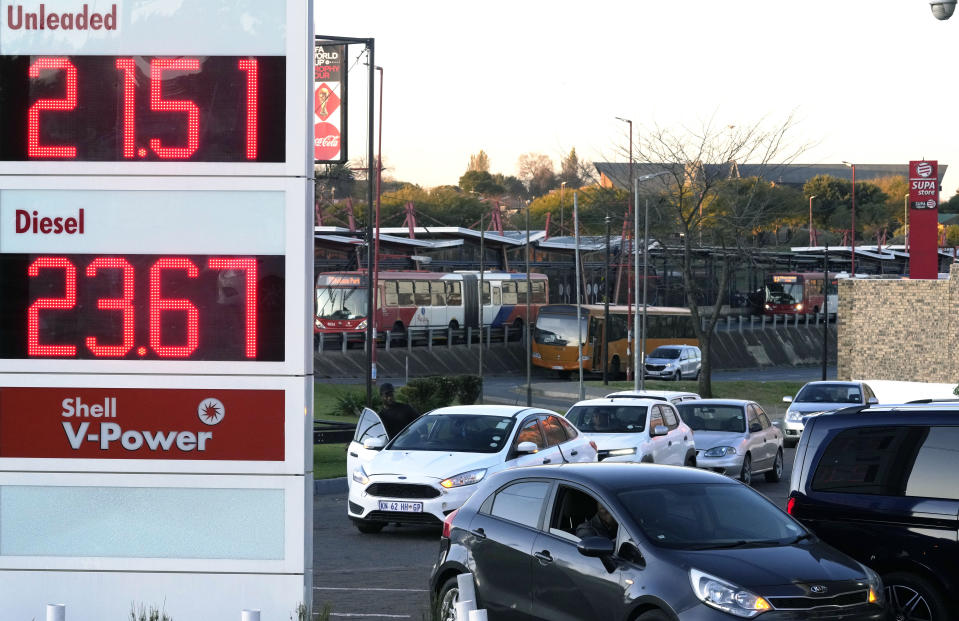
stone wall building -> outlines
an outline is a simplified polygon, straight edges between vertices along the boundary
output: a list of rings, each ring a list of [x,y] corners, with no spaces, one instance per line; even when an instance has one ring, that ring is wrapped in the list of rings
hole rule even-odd
[[[948,280],[912,280],[848,279],[839,281],[838,344],[838,379],[846,380],[868,378],[875,379],[951,383],[959,382],[959,263],[953,263]]]

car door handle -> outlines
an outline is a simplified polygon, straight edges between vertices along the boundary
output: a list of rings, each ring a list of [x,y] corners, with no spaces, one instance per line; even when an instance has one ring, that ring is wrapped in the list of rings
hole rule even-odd
[[[668,442],[667,446],[672,446],[672,442],[671,440],[669,441]]]
[[[553,561],[552,557],[548,550],[543,551],[534,553],[534,557],[535,557],[539,560],[544,563],[552,563]]]
[[[486,539],[486,536],[487,537],[483,528],[478,528],[470,531],[471,534],[479,539]]]
[[[350,452],[349,455],[352,457],[358,457],[358,454],[354,452]]]
[[[543,464],[547,464],[551,463],[551,459],[549,458],[544,458],[542,462]]]
[[[578,455],[578,451],[574,450],[570,452],[571,456],[575,456]]]

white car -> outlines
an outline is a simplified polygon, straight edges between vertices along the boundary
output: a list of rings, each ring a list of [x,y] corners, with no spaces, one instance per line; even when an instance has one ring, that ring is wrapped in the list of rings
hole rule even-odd
[[[491,474],[511,467],[572,462],[596,462],[597,448],[570,423],[554,412],[535,408],[510,406],[472,405],[441,408],[419,417],[388,443],[378,416],[370,410],[364,410],[357,427],[356,435],[348,450],[349,488],[348,516],[361,533],[376,533],[389,523],[430,524],[440,526],[448,514],[462,505],[474,491],[476,484]]]
[[[680,404],[679,410],[687,423],[695,432],[697,447],[697,463],[698,467],[735,477],[750,486],[754,475],[763,474],[768,482],[778,482],[782,479],[784,459],[783,453],[784,435],[778,424],[771,422],[759,404],[751,401],[728,399],[708,399]]]
[[[566,414],[566,418],[597,445],[599,461],[618,462],[636,462],[686,466],[696,466],[696,450],[693,430],[683,422],[674,405],[659,399],[625,398],[605,398],[581,401],[573,405]]]
[[[644,398],[667,401],[675,405],[685,401],[696,400],[701,398],[699,394],[691,392],[679,391],[655,390],[644,390],[638,391],[629,390],[625,391],[620,391],[608,394],[605,398]]]

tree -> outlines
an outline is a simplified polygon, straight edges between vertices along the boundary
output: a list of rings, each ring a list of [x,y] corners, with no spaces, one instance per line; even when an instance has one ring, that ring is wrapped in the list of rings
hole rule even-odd
[[[939,213],[959,213],[959,190],[957,193],[939,205]]]
[[[558,179],[561,184],[564,183],[571,189],[580,188],[583,184],[580,177],[580,166],[578,157],[575,148],[572,148],[569,154],[561,161],[561,171]]]
[[[477,154],[471,154],[468,168],[468,172],[471,171],[484,172],[489,173],[489,159],[484,150],[480,150]]]
[[[748,257],[747,247],[755,233],[772,220],[776,214],[775,192],[771,183],[765,180],[778,177],[777,164],[788,164],[806,150],[805,146],[792,147],[786,142],[795,121],[790,117],[778,125],[767,129],[762,122],[747,126],[718,127],[707,121],[700,130],[681,130],[677,132],[656,127],[640,133],[639,160],[659,166],[667,174],[645,182],[662,188],[660,211],[678,235],[682,256],[682,272],[687,304],[692,316],[693,329],[702,349],[702,365],[698,389],[701,396],[711,396],[711,341],[718,322],[733,264]],[[696,264],[699,244],[706,246],[719,266],[720,272],[715,289],[719,293],[711,307],[702,306],[704,295]],[[744,179],[738,178],[737,162],[753,162],[755,176]]]
[[[558,186],[552,160],[545,154],[527,153],[520,156],[517,163],[518,176],[525,184],[531,196],[539,196],[545,194],[550,190]]]
[[[501,194],[504,192],[504,188],[496,182],[490,172],[482,171],[468,170],[459,180],[459,187],[468,192],[474,192],[485,195]]]

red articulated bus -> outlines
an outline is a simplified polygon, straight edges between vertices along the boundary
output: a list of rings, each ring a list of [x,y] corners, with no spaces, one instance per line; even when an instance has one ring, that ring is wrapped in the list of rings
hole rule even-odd
[[[824,272],[785,272],[770,274],[767,278],[765,285],[765,294],[764,311],[765,315],[817,314],[823,311],[831,313],[836,312],[837,290],[836,274],[830,273],[827,294],[823,291]]]

